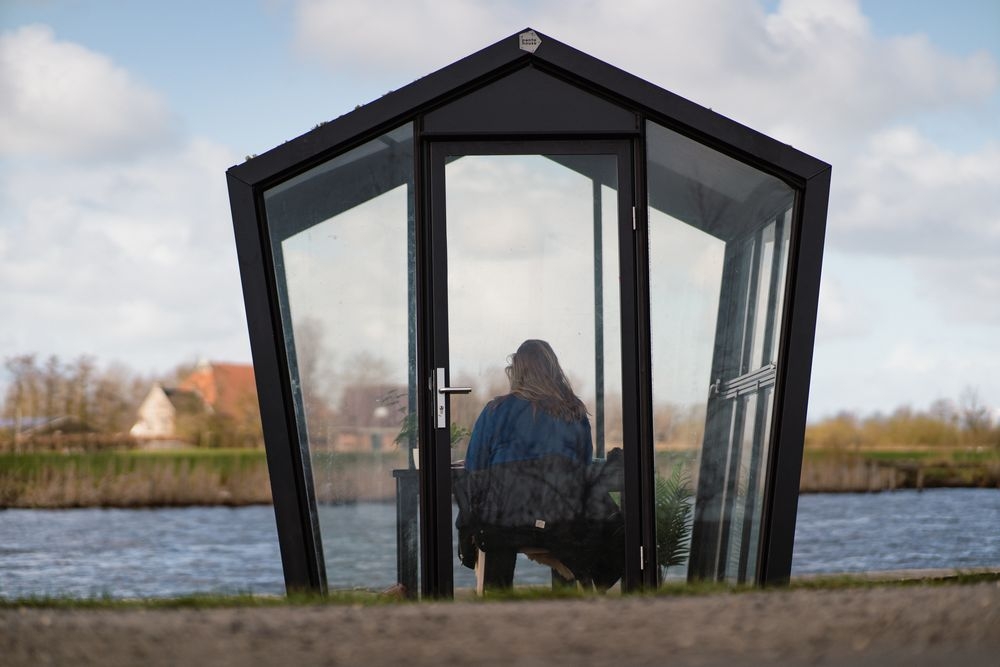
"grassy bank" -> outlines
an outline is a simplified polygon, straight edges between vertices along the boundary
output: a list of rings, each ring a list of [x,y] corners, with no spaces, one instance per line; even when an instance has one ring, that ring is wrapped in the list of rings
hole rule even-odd
[[[271,495],[265,453],[259,449],[191,449],[151,451],[127,450],[86,453],[39,452],[27,454],[0,453],[0,508],[139,507],[206,505],[243,505],[271,503]],[[312,457],[317,500],[322,503],[339,503],[363,501],[389,501],[394,498],[395,486],[392,470],[406,465],[405,453],[399,449],[380,453],[317,453]]]
[[[160,451],[123,450],[88,453],[41,452],[26,454],[0,453],[0,508],[138,507],[202,505],[241,505],[270,503],[271,495],[264,451],[257,449],[193,449]],[[809,448],[805,452],[801,480],[802,492],[861,492],[911,488],[960,487],[1000,488],[1000,453],[993,449],[892,449],[851,451]],[[392,470],[406,465],[404,452],[395,449],[380,453],[322,453],[314,456],[313,463],[317,499],[321,502],[391,501],[396,493]],[[657,453],[661,469],[670,471],[675,463],[695,464],[695,451]]]
[[[944,488],[1000,488],[1000,450],[992,447],[915,447],[856,448],[829,448],[809,447],[805,449],[800,480],[800,490],[804,493],[872,492],[901,489]],[[683,466],[693,477],[697,474],[698,452],[694,449],[675,449],[656,452],[656,465],[661,474],[667,474],[677,465]]]
[[[943,488],[1000,488],[1000,452],[994,448],[895,448],[853,450],[810,448],[805,449],[800,486],[801,492],[860,492],[902,489]]]

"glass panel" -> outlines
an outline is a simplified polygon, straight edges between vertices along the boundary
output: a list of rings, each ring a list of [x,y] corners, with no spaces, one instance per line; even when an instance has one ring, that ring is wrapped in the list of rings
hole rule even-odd
[[[401,582],[414,595],[418,587],[416,448],[415,321],[412,128],[407,125],[335,158],[265,192],[265,202],[296,415],[304,461],[311,469],[318,509],[317,516],[329,589],[382,589]]]
[[[788,232],[794,191],[780,180],[650,121],[647,125],[647,150],[652,387],[657,510],[656,514],[657,548],[661,575],[667,578],[721,578],[732,572],[754,578],[772,394],[753,389],[773,385],[784,282]]]
[[[770,346],[765,347],[765,337],[768,332],[767,325],[770,320],[766,315],[769,300],[771,284],[771,275],[774,259],[775,237],[775,229],[776,223],[772,222],[766,226],[757,242],[759,250],[756,258],[757,262],[756,297],[752,316],[753,320],[753,333],[751,355],[751,368],[759,368],[771,362],[769,355]]]
[[[773,318],[775,329],[770,341],[769,361],[776,363],[778,356],[779,326],[783,311],[786,272],[789,253],[791,218],[791,207],[778,217],[780,242],[778,243],[779,253],[775,261],[777,272],[771,317]]]
[[[725,246],[724,242],[657,209],[651,208],[649,214],[650,292],[653,417],[653,441],[656,466],[656,514],[658,557],[661,574],[670,580],[687,577],[686,558],[690,536],[690,496],[698,481],[698,454],[705,434],[706,402],[711,382],[711,368]]]
[[[473,386],[473,394],[451,398],[453,459],[468,477],[473,517],[484,539],[494,540],[496,572],[508,572],[512,549],[531,546],[547,549],[575,573],[596,571],[595,562],[604,554],[602,576],[618,580],[624,555],[622,535],[613,530],[622,521],[615,502],[621,481],[606,482],[615,464],[591,463],[606,456],[620,463],[622,440],[621,367],[617,205],[617,158],[612,155],[486,155],[455,158],[446,168],[450,356],[452,385]],[[547,341],[574,392],[583,402],[587,415],[576,416],[565,399],[551,403],[554,374],[535,365],[543,346],[531,342],[515,359],[511,356],[527,339]],[[549,567],[532,562],[521,552],[514,567],[514,585],[548,584],[553,578]],[[474,573],[456,562],[455,590],[474,586]],[[513,365],[514,398],[505,368]],[[584,523],[569,525],[582,516]]]
[[[747,580],[756,572],[756,568],[760,546],[759,541],[765,486],[762,471],[758,468],[757,473],[750,481],[747,499],[748,503],[748,513],[745,528],[747,536],[745,566],[741,574],[740,580]],[[758,415],[764,422],[759,426],[763,431],[756,443],[761,449],[760,453],[754,457],[763,462],[769,461],[770,435],[772,424],[773,401],[771,395],[773,390],[769,388],[764,391],[762,400],[764,411],[758,411]]]
[[[738,580],[739,576],[744,534],[744,524],[746,520],[747,498],[751,493],[750,486],[752,474],[755,427],[758,422],[756,413],[757,403],[757,394],[751,394],[740,400],[737,423],[742,422],[742,428],[735,435],[734,444],[738,449],[731,468],[728,493],[730,497],[728,504],[732,509],[728,517],[729,536],[728,534],[726,578],[730,580]]]
[[[740,315],[730,326],[734,328],[730,334],[731,339],[739,342],[734,345],[734,354],[738,355],[740,363],[734,365],[728,374],[733,376],[749,373],[752,368],[750,349],[753,339],[752,334],[754,321],[752,307],[756,291],[755,270],[760,264],[756,257],[758,250],[755,237],[750,237],[732,244],[735,248],[735,259],[731,263],[730,273],[727,282],[727,287],[731,286],[733,296],[727,299],[727,304]]]

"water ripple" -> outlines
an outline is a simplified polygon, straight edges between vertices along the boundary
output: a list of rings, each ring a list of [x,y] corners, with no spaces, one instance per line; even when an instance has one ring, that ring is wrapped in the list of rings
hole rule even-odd
[[[0,512],[0,597],[57,596],[168,597],[200,592],[279,594],[284,591],[274,514],[270,505],[240,508],[8,510]],[[808,494],[800,498],[792,569],[794,574],[937,568],[1000,567],[1000,489],[950,489],[869,494]],[[390,503],[321,507],[321,522],[330,588],[382,588],[395,582],[395,508]],[[523,558],[517,564],[518,581],[541,583],[548,581],[548,570]],[[472,586],[472,571],[456,566],[456,587]]]

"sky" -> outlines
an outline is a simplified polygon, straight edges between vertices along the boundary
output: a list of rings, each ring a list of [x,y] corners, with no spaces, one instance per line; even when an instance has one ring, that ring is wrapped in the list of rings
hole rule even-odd
[[[147,3],[116,1],[0,0],[0,357],[29,353],[122,362],[140,372],[162,372],[198,358],[249,362],[250,355],[225,179],[225,169],[529,26],[834,165],[810,403],[811,420],[848,410],[866,414],[906,405],[923,410],[938,398],[955,399],[972,387],[987,405],[1000,409],[1000,10],[998,0],[677,0],[615,0],[503,2],[441,0],[365,1],[280,0]]]

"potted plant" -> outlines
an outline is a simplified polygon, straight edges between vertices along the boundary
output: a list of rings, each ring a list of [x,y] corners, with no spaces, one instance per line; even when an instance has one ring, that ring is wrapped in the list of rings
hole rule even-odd
[[[657,474],[655,481],[655,509],[657,562],[660,581],[664,579],[668,568],[685,564],[689,554],[692,519],[693,493],[688,475],[683,472],[682,464],[677,464],[668,478]]]

